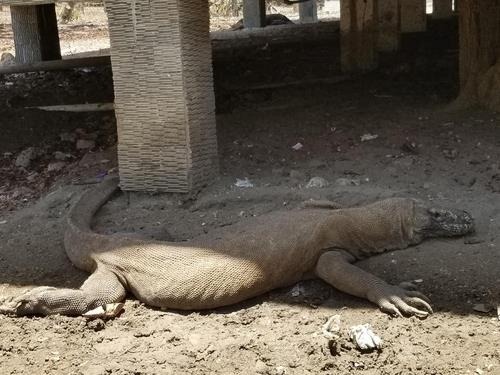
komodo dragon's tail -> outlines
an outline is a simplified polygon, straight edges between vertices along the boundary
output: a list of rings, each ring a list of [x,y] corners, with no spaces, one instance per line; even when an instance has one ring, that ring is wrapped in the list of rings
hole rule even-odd
[[[103,181],[97,188],[88,190],[81,196],[70,210],[67,219],[67,225],[65,233],[64,243],[66,252],[72,263],[77,267],[88,272],[92,272],[95,267],[95,263],[91,257],[92,251],[99,251],[96,246],[105,244],[109,236],[99,234],[92,231],[91,226],[92,219],[94,215],[100,208],[118,188],[119,180],[117,176]]]

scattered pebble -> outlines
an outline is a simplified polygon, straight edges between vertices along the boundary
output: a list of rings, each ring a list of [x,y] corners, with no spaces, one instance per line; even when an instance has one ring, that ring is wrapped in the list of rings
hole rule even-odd
[[[96,332],[103,330],[106,326],[105,322],[101,319],[93,319],[95,320],[90,320],[86,323],[87,327],[95,331]]]
[[[305,294],[305,291],[303,285],[300,283],[298,283],[291,289],[290,294],[293,297],[298,297],[301,295]]]
[[[0,58],[0,65],[5,66],[14,65],[15,63],[15,58],[12,54],[8,52],[3,52]]]
[[[360,350],[365,351],[376,349],[380,349],[382,345],[382,341],[380,337],[375,334],[369,324],[364,324],[351,327],[349,332],[351,340],[353,341]]]
[[[62,152],[61,151],[57,151],[53,153],[54,158],[59,161],[65,161],[71,159],[73,156],[71,154]]]
[[[57,161],[59,162],[53,162],[48,165],[47,170],[49,172],[56,172],[62,170],[66,165],[66,163],[61,161]]]
[[[473,306],[473,310],[478,312],[485,313],[490,313],[488,312],[492,311],[493,307],[489,305],[480,303],[482,304],[477,304]]]
[[[360,179],[359,179],[340,178],[339,178],[335,181],[336,185],[343,186],[359,186],[361,183]]]
[[[76,148],[79,149],[93,149],[95,146],[95,141],[91,140],[83,139],[79,139],[76,144]]]
[[[25,168],[29,167],[29,166],[33,160],[37,158],[41,154],[41,150],[38,149],[34,147],[29,147],[21,152],[17,157],[15,161],[15,164],[17,167],[21,167]]]
[[[323,188],[328,186],[328,181],[325,179],[321,177],[314,177],[307,183],[306,188]]]
[[[293,146],[292,147],[293,150],[297,151],[303,148],[303,144],[299,142],[300,143],[297,143]]]
[[[360,137],[362,143],[363,142],[370,141],[378,138],[379,136],[377,134],[373,134],[367,133]]]
[[[69,142],[74,143],[76,140],[76,136],[74,133],[64,132],[59,135],[60,140],[64,142]]]
[[[242,188],[250,188],[254,187],[253,183],[247,178],[243,179],[237,179],[235,184],[233,184],[237,187]]]

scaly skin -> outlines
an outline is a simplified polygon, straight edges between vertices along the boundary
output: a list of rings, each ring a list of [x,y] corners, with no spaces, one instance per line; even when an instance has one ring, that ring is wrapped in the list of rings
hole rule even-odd
[[[390,250],[403,249],[430,237],[463,235],[473,230],[473,219],[464,211],[429,208],[417,200],[397,198],[385,200],[361,207],[344,209],[331,202],[310,201],[300,210],[274,212],[218,230],[186,242],[166,242],[127,237],[101,235],[92,231],[90,225],[93,216],[117,188],[117,180],[108,180],[96,189],[85,193],[69,213],[64,245],[69,258],[76,266],[92,274],[80,289],[58,289],[42,287],[4,302],[0,307],[0,312],[18,315],[47,314],[79,315],[98,306],[123,300],[128,290],[141,301],[156,307],[188,310],[209,309],[236,303],[279,287],[291,285],[313,274],[340,290],[371,301],[390,314],[425,316],[432,312],[428,299],[420,293],[390,285],[353,265],[355,261]]]

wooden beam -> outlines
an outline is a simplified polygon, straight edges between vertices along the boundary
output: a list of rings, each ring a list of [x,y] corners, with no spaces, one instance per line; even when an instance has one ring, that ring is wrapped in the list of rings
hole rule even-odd
[[[23,73],[39,71],[54,71],[63,70],[86,67],[109,65],[111,64],[109,56],[96,56],[98,57],[79,58],[59,60],[35,62],[35,63],[24,64],[5,66],[0,66],[0,74],[8,74]]]

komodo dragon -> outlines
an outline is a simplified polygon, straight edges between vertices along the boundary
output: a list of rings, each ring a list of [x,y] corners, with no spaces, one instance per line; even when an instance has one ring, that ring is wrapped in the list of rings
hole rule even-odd
[[[125,298],[127,291],[146,304],[157,307],[187,310],[210,309],[236,303],[280,287],[289,286],[312,275],[320,278],[340,290],[371,301],[390,314],[426,317],[432,310],[426,297],[420,293],[393,286],[351,264],[357,260],[389,250],[402,249],[430,237],[463,235],[473,230],[473,218],[465,211],[426,208],[419,200],[397,198],[384,200],[363,207],[343,209],[328,209],[335,206],[322,203],[317,207],[275,212],[256,217],[252,221],[221,228],[186,242],[168,242],[94,233],[91,228],[92,217],[118,187],[117,178],[104,181],[98,188],[85,192],[69,212],[64,242],[67,254],[75,266],[92,274],[79,289],[60,289],[49,287],[39,287],[7,301],[0,307],[0,311],[17,315],[48,314],[79,315],[100,306],[121,301]]]

